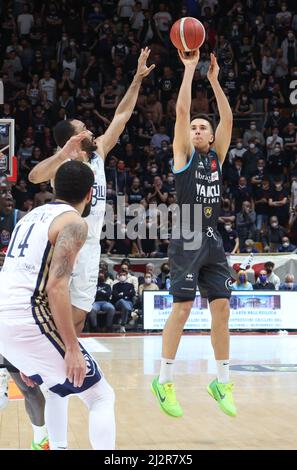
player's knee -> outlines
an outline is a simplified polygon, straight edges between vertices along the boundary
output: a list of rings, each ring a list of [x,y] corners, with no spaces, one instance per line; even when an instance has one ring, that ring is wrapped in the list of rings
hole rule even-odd
[[[190,314],[193,302],[191,301],[184,301],[186,302],[181,302],[174,305],[174,313],[175,317],[178,322],[178,323],[183,324],[186,322]]]
[[[208,298],[211,310],[212,316],[213,321],[217,323],[224,324],[224,325],[228,323],[230,314],[230,308],[229,299],[221,298]]]

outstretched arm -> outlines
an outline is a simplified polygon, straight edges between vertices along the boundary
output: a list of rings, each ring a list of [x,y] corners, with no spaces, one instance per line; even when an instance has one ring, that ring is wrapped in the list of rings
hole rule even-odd
[[[199,49],[187,53],[178,51],[181,60],[185,66],[185,70],[176,105],[176,119],[173,144],[174,158],[174,166],[175,170],[179,170],[184,167],[187,162],[187,158],[191,155],[193,148],[190,137],[190,118],[192,82],[196,67],[200,56]]]
[[[219,68],[215,55],[211,53],[211,61],[209,69],[207,76],[210,82],[215,95],[219,111],[220,121],[215,134],[215,147],[216,151],[221,163],[223,163],[230,145],[232,133],[233,120],[233,116],[231,108],[227,99],[222,89],[218,80]]]
[[[132,82],[126,93],[117,108],[114,117],[104,135],[97,138],[98,150],[102,158],[105,158],[109,152],[116,144],[125,127],[126,124],[130,118],[137,101],[138,95],[142,80],[145,77],[154,69],[155,65],[153,64],[148,68],[146,64],[151,50],[147,48],[141,50],[140,56],[138,60],[138,67],[136,73]]]
[[[65,161],[69,159],[82,158],[84,153],[85,152],[81,152],[80,145],[81,141],[88,135],[88,131],[84,131],[70,138],[63,148],[61,149],[52,156],[39,163],[33,168],[29,174],[29,181],[36,184],[53,179],[55,175],[57,170]]]

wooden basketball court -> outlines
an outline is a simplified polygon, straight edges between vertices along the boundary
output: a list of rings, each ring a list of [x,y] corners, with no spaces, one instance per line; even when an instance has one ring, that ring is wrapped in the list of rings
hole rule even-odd
[[[238,415],[235,419],[224,415],[218,408],[215,401],[207,395],[205,387],[215,377],[215,365],[209,335],[183,335],[176,363],[176,387],[179,399],[184,410],[184,417],[179,419],[170,418],[161,412],[155,397],[151,393],[149,386],[151,379],[158,373],[161,348],[161,336],[111,337],[88,338],[83,340],[90,350],[97,350],[94,354],[116,394],[117,449],[177,450],[184,449],[297,449],[297,442],[295,429],[297,420],[297,336],[259,335],[240,335],[231,336],[232,363],[235,369],[231,371],[232,379],[235,383],[234,395],[238,409]],[[12,400],[4,411],[0,413],[0,449],[28,449],[32,438],[31,426],[25,412],[23,400]],[[69,426],[69,449],[90,449],[87,433],[87,410],[80,400],[74,397],[70,399]]]

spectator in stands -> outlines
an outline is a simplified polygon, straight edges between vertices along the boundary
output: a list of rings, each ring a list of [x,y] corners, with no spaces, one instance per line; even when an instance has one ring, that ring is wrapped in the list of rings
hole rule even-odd
[[[263,153],[259,146],[256,144],[256,140],[252,137],[249,141],[248,146],[248,150],[244,153],[243,158],[244,172],[245,176],[249,179],[257,170],[258,163],[259,159],[263,157]]]
[[[289,215],[288,190],[284,189],[281,177],[277,177],[274,181],[274,187],[269,198],[268,202],[270,209],[273,209],[273,214],[277,217],[280,224],[284,226],[288,223]]]
[[[139,291],[139,297],[141,298],[144,290],[147,291],[155,291],[159,290],[159,288],[153,280],[152,276],[150,273],[146,273],[144,277],[144,283],[141,284],[140,283],[138,293]]]
[[[269,277],[267,271],[264,269],[259,272],[259,276],[256,282],[253,286],[253,289],[256,290],[275,290],[275,285],[270,280],[269,282]]]
[[[273,216],[271,218],[270,216],[269,224],[263,240],[264,244],[264,249],[265,251],[276,252],[281,242],[283,237],[286,236],[286,230],[284,227],[280,226],[278,218],[279,217]]]
[[[107,272],[100,270],[98,276],[98,281],[96,294],[95,301],[90,312],[88,317],[90,324],[94,331],[98,331],[98,313],[103,312],[106,316],[106,324],[105,331],[112,331],[113,320],[115,313],[115,308],[111,302],[110,302],[112,290],[110,284],[106,282],[107,280]]]
[[[112,302],[117,310],[121,311],[120,332],[125,333],[126,331],[125,326],[128,322],[128,319],[132,312],[135,299],[135,291],[134,287],[132,283],[128,282],[127,275],[127,271],[124,269],[120,269],[118,277],[118,282],[114,283],[112,290]]]
[[[258,146],[264,147],[265,143],[265,141],[262,133],[257,130],[257,128],[256,121],[252,120],[253,121],[250,121],[249,129],[244,132],[243,139],[243,143],[244,147],[248,147],[248,146],[251,140],[252,141]]]
[[[120,268],[121,270],[126,272],[127,276],[127,281],[133,284],[136,294],[138,291],[138,280],[137,276],[135,276],[131,268],[131,263],[129,259],[128,258],[124,258],[121,262]],[[115,283],[117,282],[116,280]]]
[[[105,260],[100,260],[99,267],[100,271],[101,271],[106,275],[105,278],[105,282],[111,286],[112,286],[114,281],[114,277],[112,273],[109,271],[108,270],[108,265]]]
[[[229,162],[231,165],[234,161],[235,163],[235,159],[240,160],[238,159],[242,160],[243,156],[243,155],[247,150],[248,149],[244,147],[242,138],[237,138],[236,141],[235,147],[230,150],[229,155]]]
[[[221,233],[222,236],[224,249],[226,253],[234,254],[238,251],[239,247],[239,238],[237,232],[237,231],[232,228],[232,223],[230,222],[226,222],[223,229]]]
[[[269,135],[266,140],[266,144],[267,154],[268,157],[274,153],[275,147],[278,143],[282,151],[283,149],[283,142],[284,144],[283,138],[279,136],[279,129],[278,127],[274,127],[272,130],[272,135]]]
[[[254,240],[250,239],[246,239],[244,243],[244,247],[241,251],[241,253],[259,253],[259,250],[255,247],[255,243]]]
[[[273,283],[275,287],[275,291],[279,289],[280,282],[280,278],[273,272],[274,270],[275,265],[273,262],[269,261],[264,264],[264,267],[267,273],[268,279],[268,281]]]
[[[289,237],[285,236],[282,239],[281,244],[278,248],[278,252],[283,253],[295,252],[297,249],[296,245],[292,244],[290,241]]]
[[[145,272],[144,276],[139,276],[138,280],[139,284],[140,287],[142,283],[143,284],[144,284],[146,275],[150,275],[151,277],[151,282],[156,284],[158,287],[159,290],[159,285],[160,279],[156,277],[155,272],[154,274],[155,268],[155,267],[153,263],[147,263],[145,266]]]
[[[244,246],[244,241],[248,238],[253,240],[256,228],[255,221],[256,223],[256,214],[252,208],[250,201],[244,201],[242,204],[242,210],[236,216],[236,229],[239,237],[240,243],[240,249],[242,250]]]
[[[279,289],[281,291],[297,291],[297,283],[294,282],[295,279],[293,274],[287,274],[285,277],[285,282],[280,284]]]
[[[160,289],[168,289],[170,284],[170,268],[168,262],[166,262],[162,264],[160,269],[161,271],[159,275],[157,276],[159,280],[158,283]]]
[[[232,195],[234,199],[235,205],[235,213],[237,214],[241,211],[243,207],[243,203],[246,201],[251,203],[252,201],[252,190],[251,186],[247,184],[247,178],[243,176],[242,175],[239,179],[238,186],[233,190],[232,191]]]
[[[14,203],[11,194],[6,193],[5,197],[1,197],[0,208],[0,251],[6,252],[10,241],[11,235],[15,226],[22,216],[23,217],[26,213],[18,210],[19,209],[14,209]],[[4,191],[4,187],[5,183],[1,182],[0,191]]]
[[[48,184],[45,182],[44,182],[39,185],[39,187],[40,191],[34,195],[34,207],[37,207],[45,204],[52,201],[54,198],[54,196],[52,192],[48,191]]]
[[[232,284],[231,289],[234,290],[253,290],[253,286],[252,285],[248,280],[246,272],[244,270],[240,270],[238,273],[238,279]]]

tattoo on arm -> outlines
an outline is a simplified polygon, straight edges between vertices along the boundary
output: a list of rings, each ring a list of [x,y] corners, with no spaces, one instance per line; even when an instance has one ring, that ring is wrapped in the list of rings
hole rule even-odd
[[[54,253],[51,265],[52,274],[59,279],[65,276],[70,277],[72,271],[75,258],[78,252],[85,242],[87,235],[87,228],[86,224],[78,223],[71,223],[64,228],[59,234],[56,241]]]

